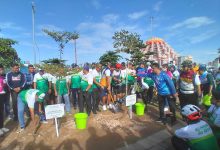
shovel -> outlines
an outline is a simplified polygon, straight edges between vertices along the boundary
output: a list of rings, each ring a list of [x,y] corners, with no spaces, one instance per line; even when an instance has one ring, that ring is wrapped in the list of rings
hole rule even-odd
[[[112,105],[112,109],[113,113],[116,113],[121,111],[121,109],[119,105],[113,98],[111,94],[112,93],[109,93],[111,100],[113,104]]]

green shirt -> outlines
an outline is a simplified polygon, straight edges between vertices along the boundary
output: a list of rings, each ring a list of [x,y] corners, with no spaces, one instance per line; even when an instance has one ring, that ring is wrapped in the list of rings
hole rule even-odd
[[[89,85],[87,80],[83,79],[82,78],[80,85],[80,87],[82,91],[86,91],[86,90]],[[89,92],[92,92],[93,90],[92,86],[89,90]]]
[[[56,82],[56,88],[58,95],[63,95],[68,94],[67,81],[67,79],[65,78],[60,78],[62,79],[58,79]]]
[[[154,81],[150,78],[146,77],[145,76],[144,81],[149,87],[154,86]]]
[[[35,101],[36,93],[40,91],[36,89],[29,89],[27,90],[21,91],[19,94],[20,97],[23,103],[27,104],[29,108],[34,108]]]
[[[135,81],[135,77],[129,74],[128,74],[127,78],[129,86],[130,85],[134,85]]]
[[[51,80],[51,75],[47,73],[43,74],[42,76],[38,73],[36,74],[35,74],[33,82],[36,82],[36,88],[42,92],[45,93],[47,93],[49,89],[49,83]]]
[[[95,78],[97,83],[98,82],[99,83],[101,79],[101,76],[96,76]],[[94,82],[92,88],[94,89],[98,88],[98,87]]]
[[[80,74],[73,74],[71,77],[71,88],[80,88],[81,78]]]

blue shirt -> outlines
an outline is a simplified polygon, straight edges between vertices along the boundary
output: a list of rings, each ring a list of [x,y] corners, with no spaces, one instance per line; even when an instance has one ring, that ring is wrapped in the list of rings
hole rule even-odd
[[[150,77],[154,82],[156,86],[157,90],[160,96],[161,95],[171,95],[176,94],[175,86],[174,86],[173,82],[170,78],[165,72],[161,71],[159,75],[158,75],[154,73],[147,74],[147,72],[144,76],[143,74],[141,75],[142,77],[145,76]]]

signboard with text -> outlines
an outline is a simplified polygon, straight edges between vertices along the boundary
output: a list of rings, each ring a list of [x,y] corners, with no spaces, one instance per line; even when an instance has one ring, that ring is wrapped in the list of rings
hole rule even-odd
[[[128,95],[126,98],[126,106],[131,106],[135,104],[136,102],[136,94],[132,94],[134,95]]]
[[[64,108],[64,104],[56,104],[54,105],[47,105],[45,108],[46,119],[51,119],[63,117],[65,113]]]

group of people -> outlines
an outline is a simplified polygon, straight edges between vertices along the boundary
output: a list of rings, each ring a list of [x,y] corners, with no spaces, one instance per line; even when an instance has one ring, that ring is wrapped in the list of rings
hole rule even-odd
[[[112,109],[114,103],[123,103],[126,95],[135,94],[142,99],[144,103],[152,103],[153,96],[156,89],[157,93],[157,98],[159,106],[159,117],[157,122],[166,122],[166,108],[171,112],[173,121],[176,121],[176,103],[178,98],[183,117],[195,126],[188,131],[199,130],[202,136],[205,131],[200,131],[204,129],[211,134],[212,130],[209,131],[208,127],[197,129],[195,123],[199,126],[204,126],[205,122],[201,122],[201,113],[208,114],[208,121],[212,128],[219,130],[220,126],[220,112],[218,99],[220,101],[219,95],[220,91],[220,70],[214,78],[212,74],[207,72],[205,65],[197,66],[190,61],[183,61],[181,70],[172,64],[163,64],[161,68],[158,63],[140,63],[139,67],[131,63],[119,63],[115,64],[107,63],[103,66],[98,63],[90,65],[86,63],[81,69],[78,65],[74,69],[74,73],[64,76],[47,73],[43,68],[38,68],[37,72],[32,64],[28,66],[28,73],[24,73],[20,72],[18,64],[13,64],[11,72],[4,74],[4,67],[0,64],[0,136],[9,130],[3,127],[4,117],[10,115],[10,94],[12,99],[13,118],[16,122],[18,120],[21,128],[19,132],[23,131],[25,127],[24,117],[24,113],[33,120],[38,114],[42,123],[47,123],[44,112],[44,106],[52,104],[61,103],[65,103],[65,110],[67,114],[71,114],[71,108],[72,106],[80,112],[86,112],[89,116],[91,113],[96,114],[101,111],[99,106],[102,105],[102,110]],[[189,128],[185,128],[184,130],[178,131],[173,139],[174,147],[176,140],[178,143],[180,138],[188,138],[184,136]],[[216,135],[219,141],[220,136]],[[212,99],[217,101],[212,103]],[[193,136],[192,139],[197,137]]]

